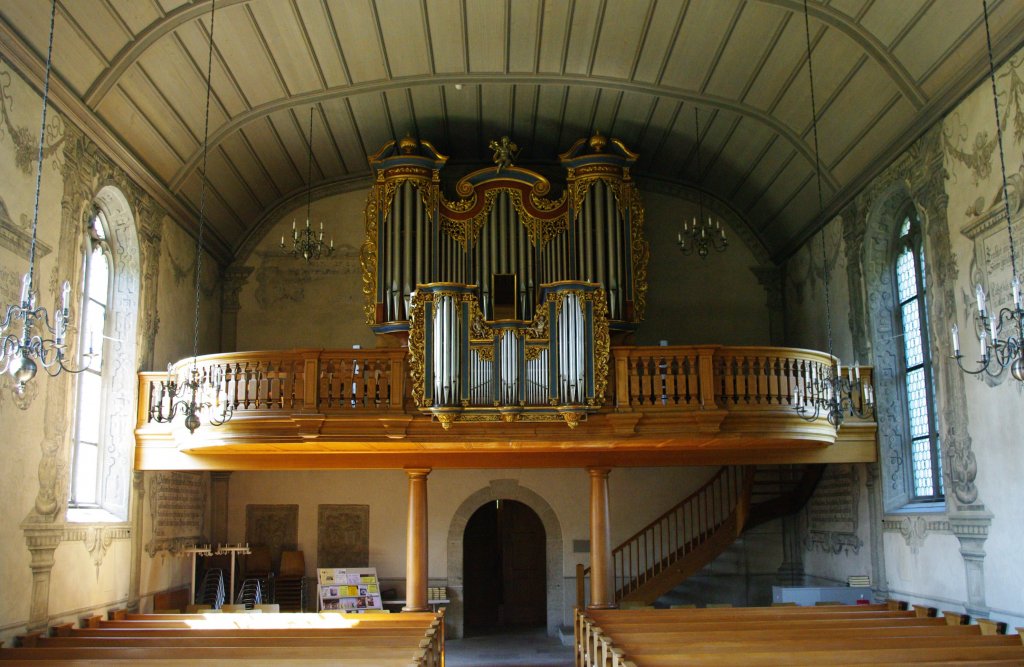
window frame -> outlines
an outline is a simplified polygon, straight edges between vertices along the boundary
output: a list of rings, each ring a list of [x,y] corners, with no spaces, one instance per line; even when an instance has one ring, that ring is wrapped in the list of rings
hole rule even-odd
[[[935,373],[932,361],[928,321],[928,286],[923,234],[919,215],[913,204],[907,204],[896,219],[893,257],[890,266],[893,275],[894,295],[894,313],[899,339],[898,369],[902,381],[898,383],[903,423],[903,431],[906,435],[904,446],[908,475],[908,506],[941,503],[945,500],[939,426],[936,412]],[[910,419],[911,404],[906,382],[908,374],[918,369],[922,369],[926,402],[927,436],[914,437]],[[921,339],[921,363],[909,367],[905,340],[907,329],[903,315],[903,306],[917,300],[919,334]],[[929,444],[932,495],[918,495],[918,475],[914,465],[914,442],[926,439]],[[900,298],[900,276],[898,266],[901,256],[908,251],[913,265],[913,275],[916,282],[916,293],[905,300]],[[909,227],[907,234],[901,233],[905,225]]]
[[[93,305],[90,293],[90,281],[93,277],[94,252],[99,249],[107,262],[106,304],[104,304],[104,321],[99,343],[101,365],[98,373],[94,373],[91,368],[83,371],[83,375],[91,373],[98,376],[100,388],[98,426],[96,449],[96,469],[94,473],[93,490],[94,498],[92,502],[78,500],[82,490],[78,488],[78,476],[82,444],[81,433],[85,386],[80,377],[76,383],[70,482],[68,507],[74,509],[103,509],[104,486],[104,443],[107,437],[109,389],[111,366],[109,362],[111,333],[114,319],[111,315],[115,277],[115,267],[113,254],[110,244],[110,226],[102,209],[96,206],[87,218],[83,244],[81,295],[78,311],[81,315],[78,345],[78,364],[85,365],[85,355],[95,341],[88,340],[87,318]],[[94,220],[98,222],[103,234],[102,239],[93,231]]]

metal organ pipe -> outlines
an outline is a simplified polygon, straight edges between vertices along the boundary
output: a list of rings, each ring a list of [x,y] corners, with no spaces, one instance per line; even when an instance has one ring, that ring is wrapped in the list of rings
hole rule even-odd
[[[605,186],[605,217],[604,224],[607,247],[607,279],[605,284],[611,303],[610,311],[612,319],[618,319],[619,308],[618,307],[619,281],[617,260],[620,247],[615,241],[616,237],[615,231],[618,226],[618,208],[616,204],[614,193],[611,188]]]
[[[404,232],[402,236],[402,292],[400,301],[401,307],[402,319],[408,320],[407,303],[406,299],[413,289],[413,241],[419,242],[419,237],[415,228],[414,223],[417,211],[415,205],[415,187],[408,181],[403,189],[403,215],[402,226]]]

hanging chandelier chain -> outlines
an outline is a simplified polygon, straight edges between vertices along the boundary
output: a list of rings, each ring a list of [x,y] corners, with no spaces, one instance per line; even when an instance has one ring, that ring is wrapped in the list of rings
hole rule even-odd
[[[42,99],[42,108],[36,179],[29,260],[29,284],[33,286],[37,241],[37,230],[39,214],[41,185],[44,157],[44,148],[49,84],[52,62],[52,56],[55,27],[56,0],[52,0],[51,5],[48,48],[45,68]]]
[[[1014,277],[1018,276],[1016,258],[1008,195],[1008,190],[1002,132],[999,109],[992,42],[990,33],[987,0],[983,0],[984,21],[991,82],[996,123],[997,141],[1001,168],[1003,200],[1009,238],[1009,246],[1012,272]]]
[[[824,210],[818,134],[816,104],[809,23],[808,0],[804,0],[804,18],[810,88],[815,167],[819,214]],[[825,235],[825,225],[821,229],[821,237],[823,268],[823,280],[826,316],[827,342],[829,355],[833,356],[832,328],[830,306],[829,276]]]
[[[199,226],[197,236],[196,253],[194,323],[193,354],[193,369],[195,366],[198,353],[199,325],[200,321],[200,301],[203,239],[205,223],[205,207],[207,184],[207,169],[209,117],[212,83],[212,64],[214,45],[215,14],[216,0],[212,0],[211,5],[209,47],[205,106],[201,180],[201,187],[199,217]]]
[[[308,130],[308,140],[307,179],[307,221],[310,221],[311,211],[312,179],[312,139],[313,119],[314,109],[312,105],[310,107],[310,114]]]
[[[701,158],[701,138],[699,122],[699,111],[695,105],[694,109],[696,144],[697,175],[698,189],[699,216],[699,222],[703,224],[703,205],[702,188],[703,178]]]

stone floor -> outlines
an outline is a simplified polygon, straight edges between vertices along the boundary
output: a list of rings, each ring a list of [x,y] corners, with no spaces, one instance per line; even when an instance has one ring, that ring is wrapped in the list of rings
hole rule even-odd
[[[548,637],[543,628],[535,630],[511,631],[446,641],[446,667],[571,667],[573,663],[572,649],[562,645],[558,638]]]

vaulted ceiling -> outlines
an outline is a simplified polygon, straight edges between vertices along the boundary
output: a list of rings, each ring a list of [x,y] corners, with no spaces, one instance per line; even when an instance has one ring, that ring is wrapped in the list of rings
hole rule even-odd
[[[772,257],[784,257],[825,219],[817,199],[802,0],[219,0],[216,4],[209,148],[209,218],[216,243],[228,259],[259,226],[266,213],[305,192],[309,108],[314,108],[312,184],[365,181],[370,175],[366,157],[387,141],[410,134],[430,140],[456,161],[488,161],[487,140],[509,134],[523,149],[518,164],[549,163],[577,139],[596,131],[619,138],[642,156],[634,173],[649,187],[696,184],[734,209]],[[826,211],[839,207],[988,73],[981,0],[809,0],[809,13]],[[166,207],[194,222],[199,201],[206,66],[211,27],[210,0],[59,0],[54,51],[55,104],[102,142]],[[49,1],[0,0],[0,54],[36,81],[45,59]],[[990,0],[996,58],[1003,59],[1024,41],[1024,1]],[[694,107],[702,134],[700,174],[697,170]]]

